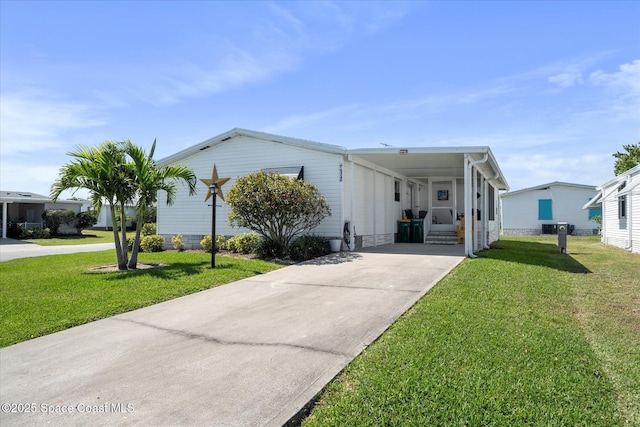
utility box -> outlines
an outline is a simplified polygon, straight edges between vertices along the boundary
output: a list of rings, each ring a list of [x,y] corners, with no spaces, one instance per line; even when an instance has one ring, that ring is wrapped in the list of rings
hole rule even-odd
[[[562,253],[566,253],[567,244],[568,224],[569,223],[563,222],[558,222],[557,226],[558,238],[558,247],[560,252]]]

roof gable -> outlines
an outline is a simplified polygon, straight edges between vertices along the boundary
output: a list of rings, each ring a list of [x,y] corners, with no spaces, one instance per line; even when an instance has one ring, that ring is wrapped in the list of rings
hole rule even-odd
[[[344,147],[301,139],[276,135],[239,128],[234,129],[214,137],[164,158],[158,161],[158,164],[163,165],[178,162],[187,157],[215,146],[231,140],[236,137],[243,136],[303,148],[329,153],[346,155],[348,150]]]
[[[502,194],[501,197],[509,197],[527,192],[542,190],[547,189],[551,187],[570,187],[588,190],[596,191],[596,186],[570,183],[555,181],[550,183],[540,185],[510,192]]]

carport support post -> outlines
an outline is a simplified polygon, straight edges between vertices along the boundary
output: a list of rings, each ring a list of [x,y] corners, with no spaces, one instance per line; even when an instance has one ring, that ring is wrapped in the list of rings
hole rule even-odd
[[[216,205],[218,189],[218,185],[216,183],[212,183],[209,188],[213,196],[212,199],[213,200],[212,205],[212,235],[211,258],[211,268],[215,270],[215,263],[216,241]]]
[[[2,205],[2,237],[3,239],[7,238],[7,224],[8,220],[7,215],[7,202],[3,202]]]

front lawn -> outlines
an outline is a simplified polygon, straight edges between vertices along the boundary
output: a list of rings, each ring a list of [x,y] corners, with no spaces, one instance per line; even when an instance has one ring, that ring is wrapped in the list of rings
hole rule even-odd
[[[2,306],[0,313],[0,346],[6,346],[85,323],[153,304],[280,268],[280,265],[263,261],[221,256],[216,256],[216,270],[210,270],[211,253],[203,252],[174,252],[140,253],[139,263],[161,263],[166,265],[161,268],[122,272],[100,272],[90,271],[91,267],[115,264],[115,250],[106,251],[19,259],[0,263],[0,299]]]
[[[62,236],[46,239],[21,239],[21,241],[32,243],[42,246],[74,245],[101,243],[113,243],[114,241],[113,231],[93,230],[83,230],[81,235],[76,235]],[[128,232],[127,235],[135,235],[135,231],[131,232]]]
[[[436,286],[328,385],[303,425],[488,426],[538,425],[543,426],[606,426],[640,425],[640,256],[602,245],[593,238],[568,238],[568,255],[558,253],[555,238],[533,238],[505,239],[495,244],[493,250],[481,252],[478,259],[467,259]]]

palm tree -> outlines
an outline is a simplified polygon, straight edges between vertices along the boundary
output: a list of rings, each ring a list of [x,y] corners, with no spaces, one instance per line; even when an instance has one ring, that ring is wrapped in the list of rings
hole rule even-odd
[[[74,151],[66,153],[75,159],[60,169],[59,177],[51,187],[51,199],[55,202],[63,191],[85,189],[89,191],[93,208],[99,211],[106,201],[110,206],[110,213],[119,270],[127,270],[127,251],[125,226],[122,227],[122,243],[118,235],[116,208],[119,204],[121,208],[121,224],[125,225],[124,204],[128,201],[132,200],[135,194],[134,179],[131,173],[131,168],[126,166],[126,156],[117,143],[110,141],[106,141],[97,148],[81,146]]]
[[[192,170],[182,165],[170,165],[159,167],[153,159],[156,143],[155,139],[148,155],[143,149],[129,141],[122,141],[122,151],[131,159],[132,172],[135,177],[137,221],[135,238],[130,259],[127,267],[134,270],[137,266],[137,259],[140,243],[140,237],[144,215],[148,206],[151,206],[157,202],[157,194],[160,189],[166,192],[166,204],[170,206],[174,203],[177,191],[176,181],[184,181],[188,186],[190,196],[196,192],[196,176]]]

